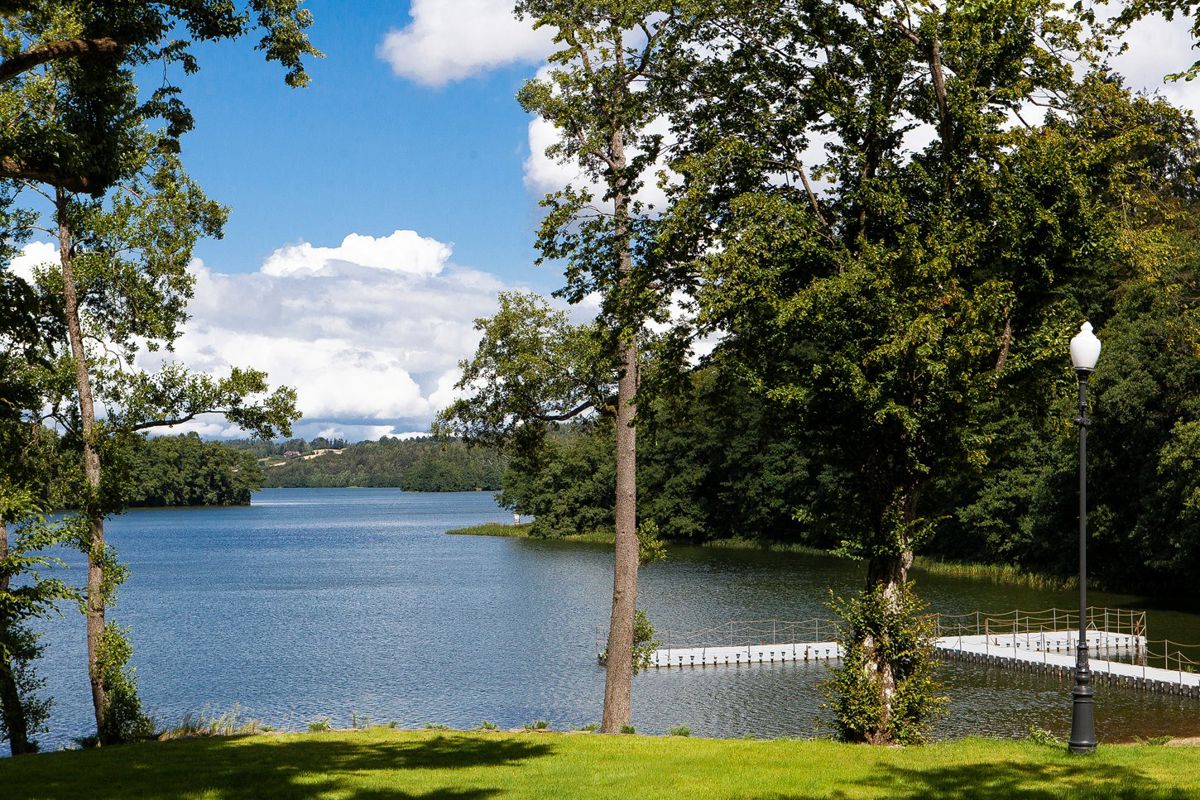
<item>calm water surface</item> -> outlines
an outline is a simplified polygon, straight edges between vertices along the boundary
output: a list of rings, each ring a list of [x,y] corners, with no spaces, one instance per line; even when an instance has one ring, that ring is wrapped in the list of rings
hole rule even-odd
[[[449,528],[511,519],[487,493],[425,494],[383,489],[278,489],[259,492],[249,508],[135,511],[109,521],[109,538],[132,569],[112,618],[131,627],[138,677],[146,706],[161,724],[175,723],[187,712],[222,712],[238,704],[245,715],[279,727],[301,728],[320,716],[348,726],[352,713],[413,728],[430,721],[468,728],[486,719],[508,728],[541,718],[560,728],[599,721],[604,675],[595,658],[596,632],[608,624],[612,550],[576,544],[444,535]],[[660,630],[697,628],[737,619],[828,617],[823,605],[829,591],[852,593],[862,582],[861,566],[833,559],[681,547],[640,575],[639,603]],[[824,665],[791,665],[650,672],[634,679],[634,717],[638,731],[656,733],[682,723],[707,736],[814,735]],[[1055,678],[951,664],[944,669],[952,706],[939,734],[1023,736],[1032,724],[1063,734],[1069,729],[1069,685]],[[57,747],[91,730],[82,618],[68,608],[65,618],[46,627],[47,653],[40,667],[56,703],[47,745]],[[1104,741],[1162,734],[1200,735],[1200,703],[1098,686],[1097,731]],[[1076,595],[928,576],[921,579],[922,592],[936,611],[950,612],[1069,607]],[[1200,641],[1200,616],[1152,609],[1149,623],[1152,638]],[[1095,604],[1141,606],[1136,598],[1097,594]],[[76,557],[68,575],[81,583],[83,572]]]

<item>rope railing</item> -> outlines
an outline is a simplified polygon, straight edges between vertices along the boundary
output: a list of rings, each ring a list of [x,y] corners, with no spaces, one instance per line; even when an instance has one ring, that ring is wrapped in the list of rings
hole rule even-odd
[[[836,637],[839,624],[834,620],[819,618],[806,620],[735,620],[720,625],[688,631],[669,630],[657,632],[655,636],[662,648],[672,649],[718,647],[741,647],[809,642],[833,641]]]
[[[1137,663],[1144,666],[1155,667],[1182,673],[1195,673],[1200,672],[1200,644],[1182,643],[1164,639],[1147,641],[1144,649]]]
[[[1031,634],[1077,630],[1079,626],[1079,613],[1077,609],[1048,608],[1033,611],[1015,610],[999,613],[971,612],[963,614],[934,614],[936,635],[940,637],[954,636]],[[1089,607],[1087,611],[1087,630],[1144,637],[1147,630],[1145,610],[1099,607]]]
[[[702,648],[727,646],[731,647],[832,641],[836,640],[840,622],[826,618],[813,618],[806,620],[788,620],[770,619],[729,621],[720,625],[684,631],[664,630],[656,632],[655,638],[664,649]],[[1078,630],[1078,610],[1049,608],[1038,610],[1015,610],[998,613],[973,612],[961,614],[932,614],[936,637],[1029,634]],[[1088,607],[1088,630],[1145,637],[1147,628],[1145,612],[1133,609]]]

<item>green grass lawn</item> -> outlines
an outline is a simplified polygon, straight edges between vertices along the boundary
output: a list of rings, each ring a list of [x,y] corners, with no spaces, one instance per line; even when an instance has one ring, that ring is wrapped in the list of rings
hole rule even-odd
[[[971,739],[907,749],[843,745],[821,740],[732,740],[579,734],[420,732],[375,728],[364,731],[188,739],[85,751],[71,751],[0,760],[0,796],[6,800],[138,798],[192,798],[210,800],[265,798],[356,798],[361,800],[523,798],[612,798],[688,800],[715,798],[891,798],[980,798],[987,800],[1066,798],[1200,798],[1200,747],[1104,746],[1092,757],[1071,757],[1060,748],[1024,742]]]

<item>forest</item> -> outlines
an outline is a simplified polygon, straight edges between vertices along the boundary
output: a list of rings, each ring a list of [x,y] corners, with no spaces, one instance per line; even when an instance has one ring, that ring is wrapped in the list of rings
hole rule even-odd
[[[244,440],[221,443],[223,447],[261,457],[264,472],[262,485],[268,487],[391,487],[409,491],[456,491],[499,490],[506,461],[504,454],[480,448],[469,448],[459,441],[439,441],[431,437],[403,439],[385,436],[379,440],[348,444],[340,440],[332,441],[319,437],[311,441],[296,439],[267,443]]]

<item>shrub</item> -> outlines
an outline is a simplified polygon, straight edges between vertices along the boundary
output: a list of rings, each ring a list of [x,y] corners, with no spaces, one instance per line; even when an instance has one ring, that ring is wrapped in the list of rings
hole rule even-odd
[[[109,710],[104,729],[97,732],[101,743],[119,743],[141,741],[155,737],[154,722],[144,713],[138,696],[135,670],[127,665],[132,655],[132,647],[128,639],[128,629],[109,621],[102,632],[97,663],[102,682],[108,692]]]
[[[900,587],[898,602],[888,602],[881,586],[849,601],[834,598],[830,605],[842,619],[837,639],[843,650],[843,659],[824,686],[837,733],[846,741],[876,744],[916,744],[927,740],[930,726],[944,711],[946,700],[935,677],[933,622],[908,582]],[[890,690],[890,703],[885,699]]]
[[[692,731],[687,725],[680,725],[669,729],[669,735],[676,736],[687,737],[691,735]]]

